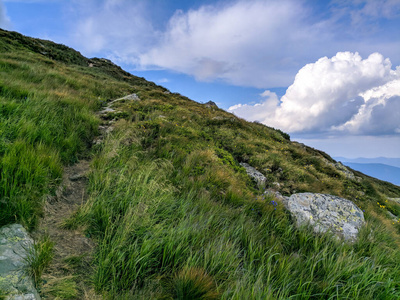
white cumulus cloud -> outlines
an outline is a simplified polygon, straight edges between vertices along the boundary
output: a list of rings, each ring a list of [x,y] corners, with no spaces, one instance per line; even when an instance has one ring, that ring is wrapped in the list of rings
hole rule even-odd
[[[107,57],[118,63],[124,62],[128,62],[132,64],[137,64],[139,54],[147,50],[150,46],[154,44],[158,35],[152,24],[151,18],[148,13],[150,10],[146,1],[106,0],[91,0],[79,1],[75,0],[73,5],[68,6],[71,25],[73,34],[69,37],[71,45],[77,48],[89,56],[107,53]]]
[[[288,132],[346,132],[354,134],[394,134],[400,132],[400,68],[393,70],[390,60],[377,53],[372,54],[364,60],[358,53],[340,52],[331,58],[323,57],[316,62],[305,66],[298,72],[292,85],[288,88],[286,93],[277,105],[276,96],[268,92],[264,101],[255,105],[235,105],[228,109],[234,113],[247,119],[260,121],[267,125],[273,126]],[[268,108],[260,111],[261,108]]]
[[[364,104],[360,108],[357,114],[352,117],[352,119],[334,129],[352,133],[361,133],[381,135],[400,133],[400,78],[391,81],[381,86],[373,88],[361,94],[361,96],[364,100]]]
[[[298,1],[287,0],[273,1],[242,1],[228,2],[224,5],[213,5],[203,6],[196,10],[189,10],[188,12],[178,11],[172,16],[159,42],[148,51],[140,56],[140,63],[145,66],[156,66],[192,75],[199,80],[209,80],[222,79],[233,84],[263,87],[267,81],[270,86],[275,86],[289,83],[287,78],[292,78],[294,69],[298,69],[298,63],[292,53],[292,44],[296,43],[304,49],[312,41],[314,34],[312,26],[306,24],[307,9]],[[267,72],[268,68],[276,72]]]
[[[135,70],[167,70],[187,74],[201,81],[221,81],[234,85],[255,87],[259,88],[288,86],[293,82],[295,73],[307,63],[314,61],[323,55],[331,56],[344,49],[365,55],[377,51],[391,58],[397,64],[400,60],[400,41],[396,38],[398,14],[394,13],[398,0],[369,1],[365,0],[343,1],[333,1],[323,9],[309,1],[287,0],[229,0],[209,1],[205,4],[194,5],[192,9],[180,10],[178,5],[171,6],[172,2],[153,0],[84,0],[62,1],[68,16],[70,34],[63,39],[63,43],[73,46],[87,56],[104,55],[117,63],[129,65]]]
[[[2,1],[0,0],[0,28],[5,29],[7,29],[6,30],[11,28],[11,23],[9,17],[7,15],[5,7]]]

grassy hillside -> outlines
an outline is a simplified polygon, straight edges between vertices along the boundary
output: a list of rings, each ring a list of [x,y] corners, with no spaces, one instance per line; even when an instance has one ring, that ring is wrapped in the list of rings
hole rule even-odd
[[[261,124],[247,122],[216,107],[200,104],[155,84],[129,74],[107,60],[85,58],[73,49],[46,41],[28,38],[15,33],[0,30],[0,225],[18,221],[33,231],[42,215],[47,193],[53,194],[61,180],[63,167],[82,159],[91,159],[91,168],[88,184],[89,200],[64,225],[71,229],[82,228],[97,244],[93,259],[84,271],[71,268],[66,273],[69,280],[81,281],[83,274],[91,273],[88,283],[103,298],[118,299],[395,299],[400,298],[400,226],[387,211],[400,218],[400,205],[386,198],[400,197],[400,187],[355,172],[359,179],[348,179],[331,164],[335,161],[325,153],[291,141],[287,134]],[[344,244],[328,235],[315,235],[307,228],[297,229],[281,203],[271,196],[263,197],[264,187],[260,189],[247,175],[240,162],[246,162],[255,167],[268,178],[267,186],[287,195],[297,192],[317,192],[337,195],[352,200],[365,211],[367,223],[356,244]],[[135,92],[140,99],[114,102],[114,111],[101,119],[96,113],[113,99]],[[92,142],[99,134],[98,125],[115,118],[112,132],[99,144],[93,146]],[[68,285],[77,290],[60,298],[85,298],[84,292],[74,285]],[[79,256],[67,261],[79,261]]]

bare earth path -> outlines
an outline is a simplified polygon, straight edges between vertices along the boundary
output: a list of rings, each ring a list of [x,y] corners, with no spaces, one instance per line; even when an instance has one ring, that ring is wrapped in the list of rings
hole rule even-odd
[[[51,295],[56,285],[61,283],[60,289],[67,282],[75,284],[79,294],[75,299],[101,299],[101,297],[95,294],[90,284],[90,276],[92,265],[92,256],[95,245],[93,240],[85,236],[83,229],[79,228],[75,230],[71,230],[63,228],[63,223],[87,201],[88,197],[87,191],[88,177],[90,170],[90,161],[86,160],[82,160],[75,164],[64,168],[62,181],[56,193],[56,196],[48,196],[45,207],[44,216],[41,220],[34,237],[36,241],[41,237],[48,235],[54,244],[54,257],[49,267],[43,277],[42,295],[44,299],[61,299]],[[100,135],[93,141],[94,145],[102,143],[105,136],[113,131],[112,123],[116,120],[110,120],[108,114],[116,111],[110,107],[117,101],[122,100],[138,100],[136,93],[110,102],[98,115],[103,121],[99,128]]]
[[[46,290],[53,289],[55,284],[56,285],[66,279],[69,283],[74,282],[72,276],[77,276],[75,268],[80,268],[82,272],[85,267],[90,269],[90,263],[93,250],[95,245],[91,239],[85,236],[83,230],[78,229],[74,230],[64,229],[62,225],[64,221],[70,217],[81,205],[87,201],[87,175],[90,170],[90,163],[86,160],[82,160],[77,163],[64,169],[62,181],[56,193],[56,196],[49,196],[45,207],[44,216],[41,220],[36,234],[36,238],[42,236],[48,235],[54,244],[54,257],[49,267],[43,277],[44,280],[42,290],[46,294]],[[86,299],[94,299],[93,291],[89,291],[84,280],[79,282],[76,287],[84,295]],[[48,294],[43,298],[52,299],[53,297]],[[88,294],[91,294],[90,298]]]

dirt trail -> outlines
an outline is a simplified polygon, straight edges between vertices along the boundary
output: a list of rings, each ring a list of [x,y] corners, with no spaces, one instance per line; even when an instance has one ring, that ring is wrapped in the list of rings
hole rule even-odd
[[[87,175],[90,170],[90,162],[86,160],[82,160],[74,165],[65,167],[62,181],[57,191],[55,196],[48,196],[44,211],[44,216],[41,220],[35,235],[35,239],[48,235],[54,244],[54,258],[42,277],[43,281],[42,290],[44,294],[44,299],[52,299],[57,298],[45,292],[64,280],[71,282],[71,276],[81,276],[90,268],[93,250],[95,245],[93,241],[85,235],[82,229],[72,230],[62,228],[63,222],[71,216],[81,205],[87,201]],[[87,285],[87,280],[78,280],[76,287],[78,291],[82,294],[78,299],[94,299],[97,297],[87,297],[83,295],[94,294],[91,287]],[[77,268],[81,269],[77,275]]]
[[[94,246],[93,242],[88,238],[79,230],[68,230],[62,228],[62,223],[72,215],[87,199],[87,190],[86,192],[87,177],[90,167],[89,161],[82,160],[72,166],[65,167],[62,182],[54,197],[49,197],[45,209],[45,213],[44,217],[41,221],[39,228],[43,233],[47,233],[55,244],[55,256],[53,260],[53,265],[57,266],[61,260],[71,256],[79,256],[86,253],[90,253]],[[51,270],[56,272],[58,270]]]
[[[44,215],[34,235],[35,241],[46,235],[48,235],[54,244],[54,257],[49,267],[43,276],[43,283],[42,290],[44,294],[44,299],[52,299],[56,298],[45,291],[53,288],[55,283],[74,278],[78,278],[77,288],[80,294],[77,299],[100,299],[102,298],[95,294],[89,283],[89,274],[84,274],[90,272],[92,256],[95,245],[94,241],[84,235],[84,230],[80,228],[73,230],[63,228],[64,222],[84,204],[88,198],[87,189],[88,179],[88,175],[90,171],[90,161],[81,159],[78,163],[64,168],[62,181],[54,196],[48,196],[44,211]],[[109,119],[108,114],[116,111],[110,107],[113,103],[124,98],[111,101],[98,115],[103,121],[99,128],[100,135],[95,138],[92,144],[99,144],[103,142],[105,136],[113,130],[112,124],[116,121]]]

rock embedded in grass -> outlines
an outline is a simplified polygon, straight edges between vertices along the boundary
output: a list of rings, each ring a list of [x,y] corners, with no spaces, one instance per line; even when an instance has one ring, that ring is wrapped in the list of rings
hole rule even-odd
[[[33,245],[33,241],[28,234],[22,225],[18,224],[12,224],[0,228],[0,289],[8,295],[6,299],[23,299],[36,300],[40,298],[34,286],[33,281],[27,274],[27,261],[26,261],[29,251]]]
[[[123,100],[131,100],[136,101],[140,100],[140,99],[137,94],[133,93],[133,94],[128,95],[121,98],[119,98],[113,101],[113,102]]]
[[[206,107],[211,109],[212,108],[218,108],[218,107],[215,102],[211,101],[209,101],[203,105],[207,106]]]
[[[240,165],[244,167],[247,173],[250,177],[256,181],[258,187],[260,188],[265,187],[267,180],[267,178],[260,172],[253,167],[246,163],[240,163]]]
[[[335,235],[343,238],[348,241],[352,241],[356,240],[360,228],[365,222],[363,212],[352,201],[335,196],[326,194],[301,193],[297,194],[293,194],[289,199],[288,206],[289,210],[296,220],[297,226],[301,226],[308,223],[313,227],[315,232],[320,233],[330,231]]]

